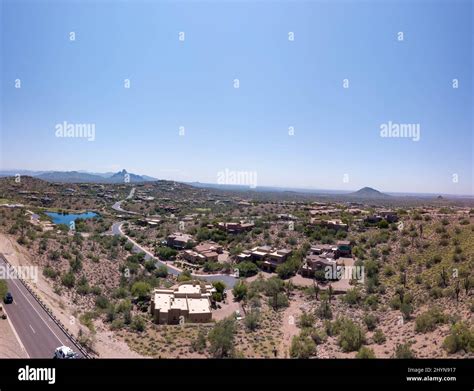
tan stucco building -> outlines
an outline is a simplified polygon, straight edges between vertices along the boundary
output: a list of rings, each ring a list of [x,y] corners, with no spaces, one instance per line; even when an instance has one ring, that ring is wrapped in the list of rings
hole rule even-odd
[[[162,324],[178,324],[182,322],[199,323],[210,322],[212,318],[211,306],[212,294],[217,290],[211,285],[195,282],[185,282],[176,287],[168,289],[155,289],[152,294],[151,311],[155,323]]]

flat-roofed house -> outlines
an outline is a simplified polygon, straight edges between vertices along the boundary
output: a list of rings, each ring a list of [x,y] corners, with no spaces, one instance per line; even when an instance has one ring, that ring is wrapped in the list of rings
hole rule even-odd
[[[300,270],[300,275],[307,277],[314,277],[315,272],[319,270],[324,270],[328,266],[335,267],[333,266],[337,265],[336,261],[332,259],[328,259],[314,254],[309,254],[305,259],[303,265]]]
[[[229,233],[238,233],[250,230],[254,227],[254,223],[238,222],[221,222],[219,223],[218,224],[218,228]]]
[[[151,313],[155,323],[162,324],[177,324],[183,321],[193,323],[203,323],[212,321],[211,303],[212,295],[216,290],[212,285],[194,282],[186,282],[176,287],[168,289],[164,289],[158,288],[153,291],[151,305]]]
[[[270,271],[271,271],[275,270],[277,266],[285,262],[291,254],[293,250],[287,249],[281,249],[269,253],[266,257],[262,264],[262,268],[264,268]]]
[[[310,254],[319,255],[324,257],[325,258],[336,258],[337,246],[330,244],[318,244],[310,247]]]
[[[252,249],[251,252],[252,259],[255,261],[263,261],[272,250],[273,249],[269,246],[259,246]]]
[[[197,263],[201,264],[205,262],[206,260],[206,258],[201,254],[195,251],[188,249],[189,250],[184,250],[181,255],[184,259],[192,263]]]
[[[181,249],[185,248],[188,243],[192,243],[193,239],[190,235],[179,232],[175,232],[167,237],[167,245],[169,246],[177,249]]]
[[[218,256],[223,252],[223,247],[215,242],[209,241],[210,242],[205,242],[198,245],[194,248],[198,253],[205,257],[206,261],[210,261],[215,262],[218,260]]]
[[[248,250],[244,250],[243,252],[237,255],[236,256],[236,260],[238,263],[246,261],[251,261],[252,259],[252,255],[250,251]]]

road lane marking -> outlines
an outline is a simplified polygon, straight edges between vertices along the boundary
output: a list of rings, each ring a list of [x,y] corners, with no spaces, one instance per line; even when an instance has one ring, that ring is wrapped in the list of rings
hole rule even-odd
[[[51,328],[34,306],[31,302],[16,283],[14,279],[10,279],[9,281],[12,281],[22,295],[28,302],[36,313],[37,313],[39,317],[48,328],[51,332],[62,345],[65,345],[57,335]]]
[[[29,326],[33,332],[35,335],[36,333],[34,329],[31,325],[31,323]]]

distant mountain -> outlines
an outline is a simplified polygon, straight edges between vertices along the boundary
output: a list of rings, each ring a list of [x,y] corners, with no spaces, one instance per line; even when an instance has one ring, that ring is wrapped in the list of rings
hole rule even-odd
[[[131,182],[129,183],[144,182],[148,180],[142,176],[131,173],[128,173],[124,168],[123,170],[114,174],[110,177],[106,179],[107,183],[126,183]]]
[[[347,196],[351,197],[364,198],[371,199],[390,198],[391,196],[387,194],[381,192],[375,189],[368,187],[364,187],[355,192],[347,194]]]
[[[82,171],[49,171],[45,172],[25,171],[20,171],[10,170],[8,171],[0,171],[0,176],[13,176],[17,174],[23,175],[27,175],[50,182],[67,183],[128,183],[126,182],[134,183],[150,181],[155,181],[158,179],[148,176],[142,176],[132,173],[128,173],[125,169],[116,173],[107,173],[103,174],[97,173],[90,173]]]
[[[104,178],[93,174],[83,173],[84,172],[70,171],[62,172],[56,171],[48,172],[42,173],[38,175],[34,175],[34,177],[50,182],[71,183],[96,183],[103,182]]]

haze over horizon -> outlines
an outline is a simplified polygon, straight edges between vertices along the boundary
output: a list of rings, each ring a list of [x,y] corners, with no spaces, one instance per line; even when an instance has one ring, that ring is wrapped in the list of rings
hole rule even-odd
[[[402,4],[293,2],[171,3],[128,3],[66,4],[53,1],[6,1],[2,2],[1,23],[2,43],[0,169],[59,171],[116,172],[125,168],[132,173],[183,182],[218,183],[218,174],[224,170],[255,173],[258,186],[309,189],[357,190],[366,186],[385,192],[473,195],[472,3],[467,1],[428,3],[422,1]],[[381,125],[392,123],[420,125],[420,139],[381,137]],[[56,126],[63,123],[94,124],[94,139],[57,137]],[[458,88],[453,88],[452,79],[459,80]],[[184,41],[179,40],[179,32],[185,32]],[[403,32],[403,41],[398,41],[398,32]],[[347,79],[349,88],[343,88],[343,79]],[[130,88],[124,88],[124,80],[129,80]],[[294,33],[294,41],[289,40],[289,32]]]
[[[315,193],[319,191],[324,192],[336,192],[347,193],[356,192],[367,188],[384,194],[417,195],[436,195],[457,196],[461,197],[465,196],[470,197],[474,196],[471,194],[437,193],[430,193],[406,191],[394,191],[375,188],[369,185],[364,186],[360,188],[348,189],[332,189],[315,186],[309,187],[291,187],[279,185],[259,185],[255,187],[255,189],[260,188],[271,188],[289,191],[314,191]],[[9,175],[21,174],[25,172],[39,173],[44,172],[52,173],[56,172],[60,173],[69,172],[74,172],[99,175],[103,176],[108,174],[110,176],[125,171],[128,173],[158,180],[167,180],[190,184],[213,185],[219,185],[219,183],[212,182],[188,181],[181,181],[171,178],[165,179],[139,172],[132,172],[125,169],[121,169],[116,172],[103,172],[82,170],[80,169],[67,171],[49,170],[37,170],[15,169],[0,169],[0,177],[4,172],[12,173]],[[237,183],[236,187],[250,187],[246,185],[238,185]],[[224,186],[233,186],[230,184],[221,184]]]

